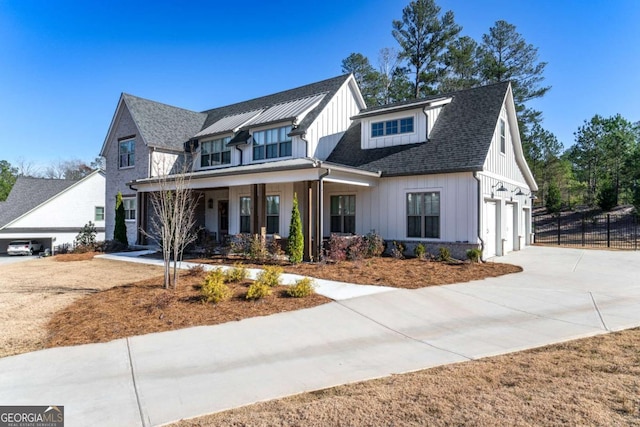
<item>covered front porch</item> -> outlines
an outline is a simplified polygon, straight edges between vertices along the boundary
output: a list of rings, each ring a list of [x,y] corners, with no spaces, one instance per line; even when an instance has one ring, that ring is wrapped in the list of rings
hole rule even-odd
[[[379,174],[305,158],[270,162],[266,163],[193,172],[186,179],[198,200],[196,211],[196,225],[207,233],[210,239],[223,244],[227,236],[243,233],[254,234],[265,233],[269,236],[288,237],[294,197],[297,197],[304,235],[304,256],[305,260],[320,259],[322,238],[330,235],[332,222],[342,221],[340,231],[349,232],[349,197],[335,199],[334,193],[339,189],[346,194],[355,194],[356,189],[376,186]],[[151,220],[149,194],[162,188],[171,189],[171,176],[161,186],[157,178],[137,181],[140,228],[146,230]],[[338,216],[330,216],[337,209],[330,204],[341,203],[338,207]],[[145,238],[142,231],[139,239]]]

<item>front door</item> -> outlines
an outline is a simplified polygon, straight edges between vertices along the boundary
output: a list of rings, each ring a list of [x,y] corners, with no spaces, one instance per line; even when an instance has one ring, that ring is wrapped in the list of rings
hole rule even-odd
[[[225,237],[229,231],[229,204],[228,200],[218,200],[218,235],[221,243],[223,242]]]

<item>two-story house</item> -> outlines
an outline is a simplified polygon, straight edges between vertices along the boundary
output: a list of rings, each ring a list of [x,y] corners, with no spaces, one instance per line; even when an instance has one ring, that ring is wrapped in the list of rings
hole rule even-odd
[[[353,75],[347,75],[203,112],[194,112],[122,94],[102,149],[107,164],[106,221],[107,239],[113,236],[115,195],[119,191],[124,195],[129,241],[143,243],[145,235],[138,230],[149,227],[149,194],[157,189],[157,176],[174,167],[176,160],[187,153],[194,161],[188,182],[199,195],[198,222],[219,240],[228,234],[265,232],[287,237],[294,194],[298,197],[303,222],[306,257],[317,256],[319,243],[333,233],[364,234],[374,229],[387,240],[403,241],[410,247],[422,241],[432,252],[445,245],[462,258],[466,249],[481,247],[485,258],[517,250],[530,243],[532,192],[538,189],[523,156],[510,83],[502,83],[449,94],[367,109]]]

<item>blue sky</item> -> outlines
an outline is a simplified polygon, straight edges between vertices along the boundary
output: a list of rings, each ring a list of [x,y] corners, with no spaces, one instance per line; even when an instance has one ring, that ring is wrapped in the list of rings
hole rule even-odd
[[[15,163],[21,159],[41,167],[56,161],[74,159],[91,161],[99,154],[121,91],[198,111],[252,98],[339,75],[341,60],[353,52],[362,52],[376,64],[379,48],[398,46],[391,35],[391,20],[398,19],[409,0],[391,0],[231,2],[193,1],[68,1],[0,0],[0,159]],[[573,134],[582,123],[597,113],[606,116],[619,113],[631,121],[640,121],[640,1],[634,0],[510,0],[438,0],[443,10],[453,10],[464,34],[479,40],[499,18],[514,24],[528,42],[539,48],[540,60],[548,62],[545,78],[552,91],[531,105],[544,112],[544,125],[567,147],[574,143]]]

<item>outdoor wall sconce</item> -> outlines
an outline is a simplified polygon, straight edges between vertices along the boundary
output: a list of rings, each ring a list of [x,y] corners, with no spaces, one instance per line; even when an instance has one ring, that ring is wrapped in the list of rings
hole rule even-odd
[[[211,198],[209,199],[208,200],[208,207],[209,209],[213,209],[213,199]]]
[[[512,191],[513,194],[514,192],[516,196],[522,196],[527,195],[523,192],[522,191],[520,187],[517,187],[516,189]],[[517,189],[517,193],[516,191]]]
[[[504,187],[504,183],[503,182],[499,182],[491,186],[491,195],[492,199],[494,196],[494,188],[498,186],[500,187],[496,189],[495,188],[495,192],[507,192],[508,190],[508,189]]]

